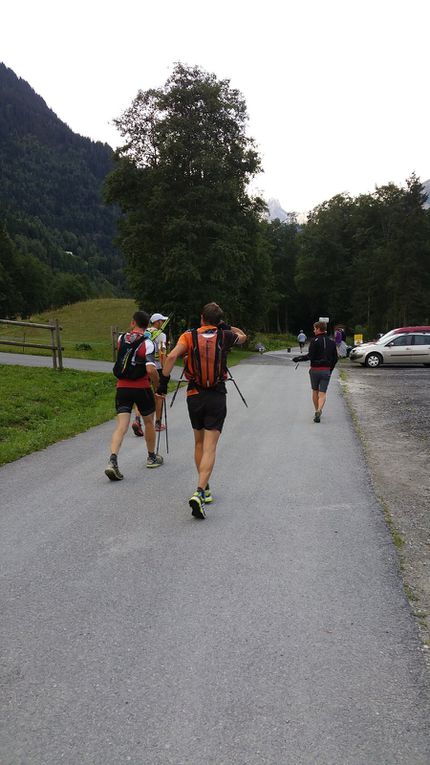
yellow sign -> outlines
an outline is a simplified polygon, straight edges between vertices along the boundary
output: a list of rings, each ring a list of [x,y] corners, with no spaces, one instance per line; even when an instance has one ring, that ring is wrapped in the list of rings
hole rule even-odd
[[[363,334],[354,334],[354,345],[359,345],[363,343]]]

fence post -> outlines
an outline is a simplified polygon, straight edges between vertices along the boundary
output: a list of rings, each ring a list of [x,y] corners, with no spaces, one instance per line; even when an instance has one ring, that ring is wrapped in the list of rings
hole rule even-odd
[[[52,356],[53,364],[53,369],[56,370],[57,368],[57,361],[55,336],[54,335],[55,329],[54,325],[50,325],[51,337]]]
[[[112,350],[112,359],[115,363],[116,360],[117,348],[118,330],[118,326],[111,326],[111,330]]]
[[[61,328],[59,325],[58,319],[55,319],[55,330],[57,346],[58,359],[59,371],[63,370],[62,350],[61,343],[61,334],[60,332]]]

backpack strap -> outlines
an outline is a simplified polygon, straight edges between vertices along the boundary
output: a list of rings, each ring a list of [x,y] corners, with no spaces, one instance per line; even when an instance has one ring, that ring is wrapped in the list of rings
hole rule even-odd
[[[218,327],[217,332],[216,350],[215,361],[215,380],[221,381],[223,378],[222,361],[223,361],[222,357],[223,345],[224,331]]]
[[[198,344],[198,333],[197,329],[192,329],[191,332],[192,342],[192,346],[193,362],[194,372],[197,373],[199,379],[201,380],[202,375],[201,362],[200,352]]]

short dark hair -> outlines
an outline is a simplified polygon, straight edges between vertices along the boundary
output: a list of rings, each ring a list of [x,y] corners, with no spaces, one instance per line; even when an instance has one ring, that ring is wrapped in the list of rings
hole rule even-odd
[[[205,305],[202,310],[201,314],[204,321],[209,324],[217,326],[223,317],[223,311],[218,304],[212,302]]]
[[[132,318],[135,322],[138,327],[142,329],[146,329],[148,327],[149,321],[149,314],[142,310],[138,310],[133,314]]]
[[[314,329],[318,329],[322,332],[326,332],[327,330],[327,325],[326,323],[321,321],[318,321],[314,323]]]

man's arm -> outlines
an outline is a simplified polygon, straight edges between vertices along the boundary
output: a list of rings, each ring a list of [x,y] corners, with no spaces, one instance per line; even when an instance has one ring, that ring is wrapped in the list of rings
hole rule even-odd
[[[166,345],[167,339],[165,334],[161,333],[157,339],[158,351],[159,356],[159,360],[161,364],[161,367],[163,367],[166,357]]]
[[[245,343],[247,339],[247,337],[245,333],[240,329],[236,327],[232,326],[230,328],[233,333],[239,337],[235,343],[240,345]]]
[[[146,369],[147,369],[147,373],[154,388],[156,391],[159,385],[159,375],[156,366],[151,362],[147,362]]]
[[[177,359],[183,357],[187,352],[187,346],[179,341],[168,355],[164,363],[162,372],[160,374],[160,381],[156,393],[159,395],[164,396],[167,392],[167,386],[170,378],[170,374]]]
[[[156,368],[155,357],[154,358],[155,348],[153,343],[151,340],[147,339],[144,344],[144,351],[146,358],[146,371],[153,386],[155,391],[159,384],[159,377],[158,372]],[[138,358],[140,354],[141,355],[138,350]]]
[[[163,366],[162,373],[165,377],[169,376],[178,358],[183,357],[187,352],[187,347],[185,344],[178,342],[174,348],[170,351],[166,358]]]
[[[292,361],[296,363],[304,361],[312,360],[315,356],[315,338],[312,338],[309,344],[308,350],[308,354],[300,354],[300,356],[292,357]]]

